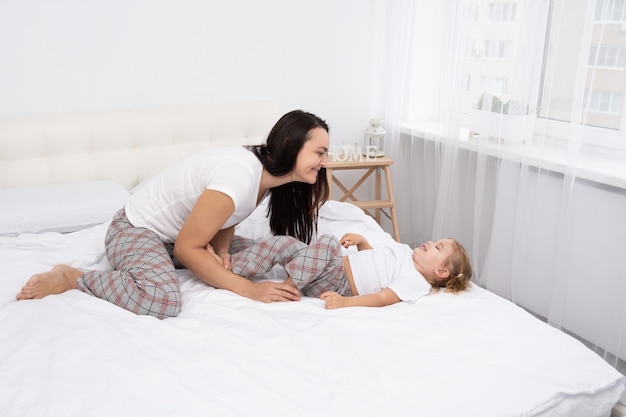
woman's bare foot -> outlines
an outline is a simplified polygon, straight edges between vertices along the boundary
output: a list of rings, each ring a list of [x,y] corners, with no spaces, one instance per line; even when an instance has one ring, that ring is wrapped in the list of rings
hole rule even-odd
[[[79,270],[67,265],[57,265],[47,272],[33,275],[22,288],[20,292],[16,297],[17,300],[32,299],[39,299],[49,295],[62,293],[69,290],[77,288],[77,279],[83,273]]]

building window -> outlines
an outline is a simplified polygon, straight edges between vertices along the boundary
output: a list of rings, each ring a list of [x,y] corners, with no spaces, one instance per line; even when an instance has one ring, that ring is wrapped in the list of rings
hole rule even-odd
[[[589,62],[589,66],[593,67],[620,69],[626,69],[626,46],[606,45],[600,45],[590,47]]]
[[[596,90],[587,92],[586,97],[587,101],[585,104],[585,108],[590,111],[596,111],[594,112],[613,114],[618,115],[621,111],[621,105],[624,99],[623,95],[621,93],[613,91],[599,91]]]
[[[626,22],[626,0],[597,0],[596,4],[595,15],[595,22]]]
[[[489,22],[511,22],[515,20],[516,14],[516,3],[512,2],[506,2],[504,3],[493,3],[489,4],[488,11],[488,18]]]
[[[480,83],[481,91],[490,93],[495,95],[502,96],[506,95],[508,91],[508,79],[500,77],[484,76],[480,76]]]
[[[511,41],[501,40],[485,40],[485,58],[490,59],[507,59],[510,57],[510,53]]]

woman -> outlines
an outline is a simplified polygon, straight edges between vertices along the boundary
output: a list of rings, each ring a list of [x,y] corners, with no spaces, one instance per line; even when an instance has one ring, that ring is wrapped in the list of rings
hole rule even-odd
[[[299,300],[299,293],[291,284],[266,282],[254,283],[229,271],[230,257],[228,250],[233,237],[235,225],[245,219],[269,193],[270,226],[274,234],[289,235],[309,244],[316,228],[318,209],[327,199],[329,193],[326,175],[327,154],[329,145],[328,126],[325,121],[310,113],[296,110],[283,115],[270,131],[266,144],[247,148],[233,147],[213,149],[196,154],[179,162],[139,187],[126,204],[114,217],[105,240],[106,254],[113,271],[81,271],[68,265],[58,265],[48,272],[33,275],[16,296],[17,300],[35,299],[76,289],[106,300],[135,313],[164,318],[177,316],[181,309],[180,285],[175,270],[175,262],[187,268],[212,287],[227,289],[246,297],[263,302]],[[218,255],[217,259],[206,248],[210,246]]]

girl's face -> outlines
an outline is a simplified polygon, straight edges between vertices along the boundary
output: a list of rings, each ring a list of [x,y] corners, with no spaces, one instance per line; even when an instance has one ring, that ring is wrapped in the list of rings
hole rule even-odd
[[[440,278],[445,278],[450,274],[445,266],[447,260],[453,255],[454,251],[453,244],[455,240],[447,238],[433,242],[429,241],[418,247],[413,250],[412,258],[416,267],[428,280]]]
[[[328,132],[324,129],[320,127],[311,130],[308,134],[309,138],[304,144],[298,154],[295,167],[292,173],[292,180],[312,184],[316,183],[319,170],[326,167],[328,161],[327,156],[329,145],[329,137]]]

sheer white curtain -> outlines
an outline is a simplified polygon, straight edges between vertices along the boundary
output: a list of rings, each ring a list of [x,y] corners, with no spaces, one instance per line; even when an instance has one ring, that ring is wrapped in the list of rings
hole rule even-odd
[[[376,2],[380,24],[379,67],[375,73],[372,113],[382,115],[387,132],[387,154],[396,161],[392,169],[402,241],[411,245],[446,236],[456,237],[472,255],[476,283],[511,300],[585,342],[624,374],[626,351],[626,180],[624,101],[626,89],[626,9],[624,0],[528,0],[506,1],[480,0],[402,1]]]

